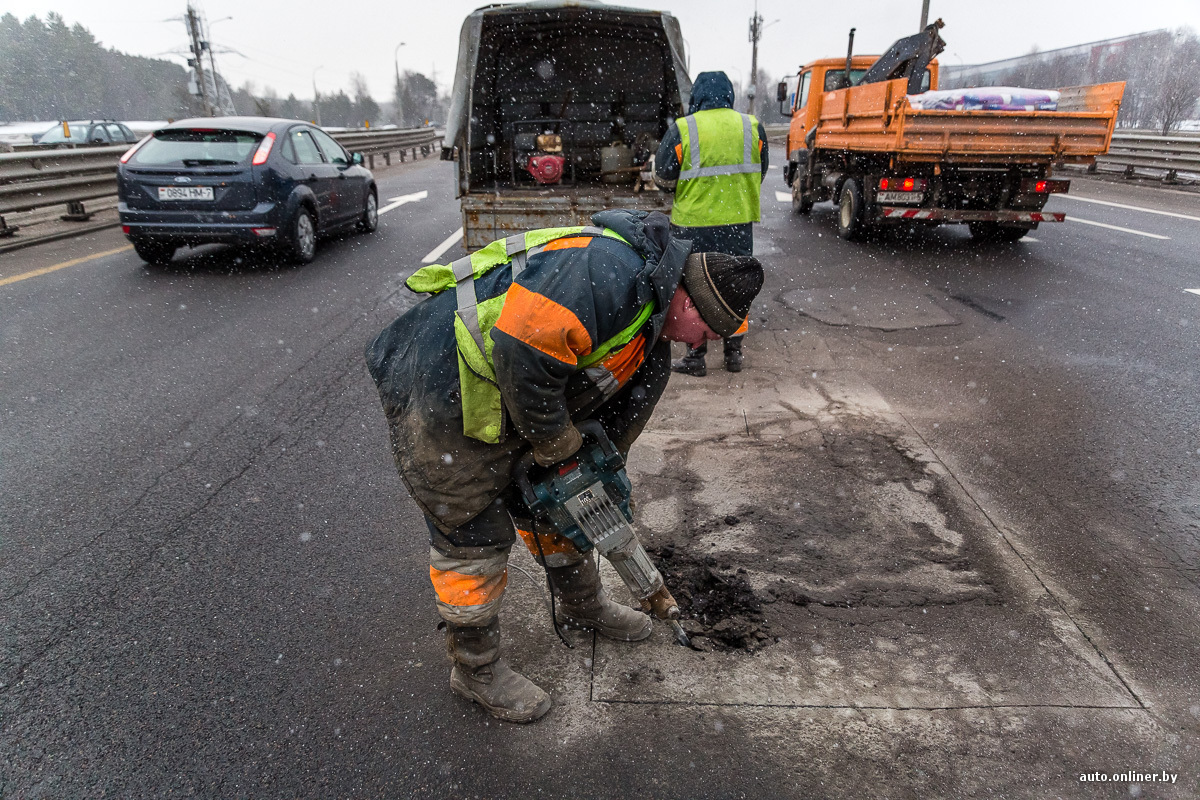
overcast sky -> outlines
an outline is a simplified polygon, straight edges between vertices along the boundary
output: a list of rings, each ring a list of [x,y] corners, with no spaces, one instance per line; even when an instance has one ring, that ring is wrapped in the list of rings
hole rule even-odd
[[[375,98],[390,98],[396,45],[400,69],[436,74],[437,83],[448,90],[453,77],[459,29],[465,14],[486,3],[479,0],[400,0],[344,3],[308,0],[194,0],[211,22],[219,69],[235,86],[251,80],[259,90],[270,86],[279,93],[311,98],[314,78],[321,93],[348,87],[350,72],[363,72]],[[1027,53],[1033,45],[1044,50],[1150,30],[1186,26],[1200,30],[1200,0],[981,0],[932,0],[930,18],[944,17],[945,63],[979,63]],[[760,44],[759,65],[771,78],[795,72],[798,65],[815,58],[844,55],[848,28],[856,26],[856,53],[878,53],[897,38],[917,31],[921,0],[758,0],[767,26]],[[0,10],[24,18],[53,11],[88,28],[104,45],[132,54],[165,57],[183,52],[188,43],[182,19],[186,0],[0,0]],[[678,18],[690,51],[691,73],[720,68],[740,83],[749,75],[751,54],[747,27],[754,8],[754,0],[625,0],[624,4],[672,11]]]

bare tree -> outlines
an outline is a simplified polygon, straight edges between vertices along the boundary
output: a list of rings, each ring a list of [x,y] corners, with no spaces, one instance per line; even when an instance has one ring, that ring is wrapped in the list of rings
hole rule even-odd
[[[1160,75],[1152,101],[1154,116],[1163,135],[1167,134],[1189,115],[1200,96],[1200,42],[1193,31],[1183,29],[1176,33],[1171,49],[1164,55]]]

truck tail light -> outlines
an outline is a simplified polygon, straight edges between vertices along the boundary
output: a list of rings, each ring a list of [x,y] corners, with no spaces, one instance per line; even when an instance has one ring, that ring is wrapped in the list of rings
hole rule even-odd
[[[277,135],[273,132],[269,132],[262,140],[253,157],[252,164],[258,166],[265,164],[269,156]]]
[[[1069,191],[1070,180],[1058,180],[1044,179],[1038,180],[1030,179],[1022,180],[1021,187],[1021,191],[1027,193],[1043,194],[1046,193],[1065,193]]]
[[[127,163],[130,159],[148,140],[152,138],[152,135],[147,135],[139,141],[124,153],[119,160],[121,164]]]
[[[879,191],[924,191],[927,187],[927,180],[923,178],[909,177],[897,178],[899,177],[887,177],[879,179]]]

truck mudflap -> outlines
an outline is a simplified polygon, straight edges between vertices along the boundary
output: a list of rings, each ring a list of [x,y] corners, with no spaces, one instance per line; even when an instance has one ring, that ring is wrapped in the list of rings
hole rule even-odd
[[[1058,212],[1004,210],[973,210],[933,209],[887,206],[880,206],[878,219],[887,220],[902,219],[925,220],[939,222],[968,222],[987,221],[1012,223],[1064,222],[1066,213]]]

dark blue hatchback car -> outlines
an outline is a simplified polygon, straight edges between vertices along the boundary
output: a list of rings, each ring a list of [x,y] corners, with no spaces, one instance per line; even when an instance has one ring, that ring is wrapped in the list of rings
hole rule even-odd
[[[179,247],[211,243],[274,245],[300,264],[312,261],[319,235],[353,227],[371,233],[378,225],[377,190],[372,173],[362,165],[361,154],[350,154],[321,129],[301,121],[254,117],[184,119],[155,131],[122,156],[118,171],[119,216],[123,231],[145,262],[167,264]]]

